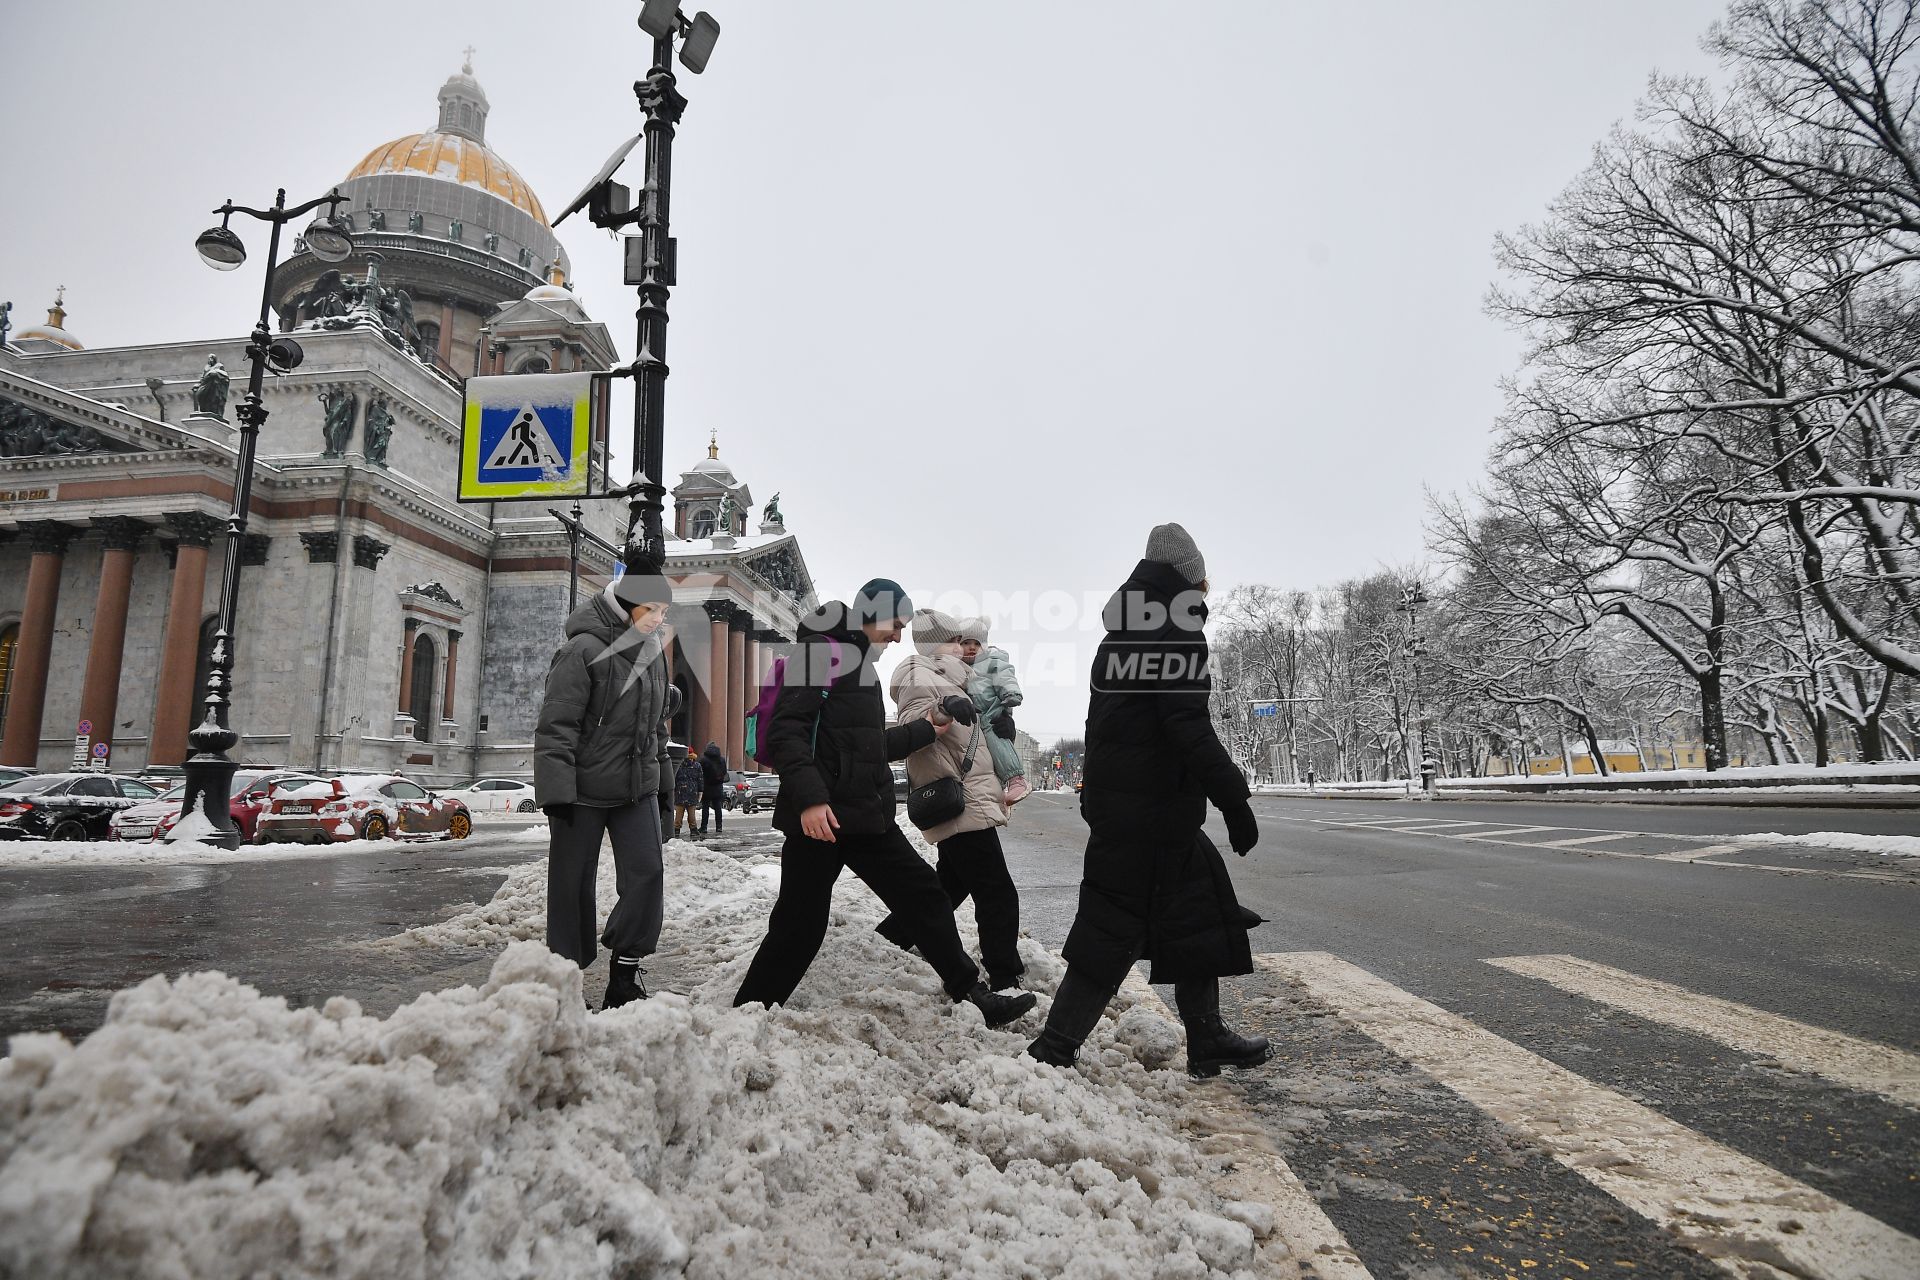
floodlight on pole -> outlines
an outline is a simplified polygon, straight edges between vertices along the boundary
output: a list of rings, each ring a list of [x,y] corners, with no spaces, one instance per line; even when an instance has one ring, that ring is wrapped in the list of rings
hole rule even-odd
[[[719,37],[720,29],[718,22],[704,10],[696,14],[688,27],[679,56],[681,63],[695,74],[703,73]]]
[[[680,20],[678,0],[646,0],[638,19],[638,25],[647,35],[657,40],[672,35],[677,29]]]

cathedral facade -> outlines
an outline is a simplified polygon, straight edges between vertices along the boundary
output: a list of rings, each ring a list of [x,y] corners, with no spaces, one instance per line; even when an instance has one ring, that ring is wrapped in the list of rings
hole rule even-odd
[[[531,187],[484,142],[489,103],[468,66],[441,87],[436,128],[376,147],[341,183],[356,253],[330,266],[296,242],[273,279],[274,312],[306,353],[297,370],[268,380],[236,614],[232,727],[242,735],[234,759],[324,770],[393,770],[433,784],[531,773],[531,736],[546,671],[575,591],[582,597],[606,583],[626,524],[623,498],[585,499],[579,541],[540,503],[455,502],[464,379],[475,374],[607,371],[619,360],[613,340],[567,287],[568,262]],[[180,765],[203,701],[235,476],[238,387],[244,381],[246,337],[90,349],[74,334],[61,299],[47,319],[0,342],[0,763],[65,769],[81,736],[114,772]],[[773,653],[815,602],[810,572],[773,503],[749,533],[751,494],[711,445],[675,489],[668,568],[675,585],[673,679],[686,696],[674,730],[682,742],[718,741],[740,762],[744,715]],[[595,493],[608,489],[604,389],[592,465]]]

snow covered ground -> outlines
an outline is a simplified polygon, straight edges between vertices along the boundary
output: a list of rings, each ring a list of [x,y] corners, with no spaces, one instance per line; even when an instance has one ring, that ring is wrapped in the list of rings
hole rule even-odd
[[[1873,853],[1883,857],[1920,857],[1920,835],[1880,835],[1845,832],[1819,832],[1794,835],[1774,833],[1708,837],[1712,840],[1765,845],[1795,845]]]
[[[243,861],[275,861],[301,858],[337,856],[344,853],[394,851],[401,846],[396,840],[347,840],[328,844],[275,843],[264,845],[244,844],[232,851],[188,841],[0,841],[0,865],[91,864],[129,865],[231,863]]]
[[[824,1276],[836,1279],[949,1276],[1185,1277],[1270,1274],[1285,1246],[1259,1246],[1244,1220],[1268,1224],[1272,1213],[1222,1200],[1210,1187],[1216,1170],[1180,1127],[1198,1092],[1182,1073],[1178,1027],[1124,994],[1088,1042],[1079,1072],[1040,1066],[1021,1054],[1047,1004],[1009,1031],[988,1031],[970,1005],[949,1003],[928,967],[873,935],[881,905],[851,876],[842,879],[826,944],[789,1006],[772,1011],[728,1007],[776,891],[778,867],[765,836],[730,851],[677,841],[668,845],[665,950],[693,988],[602,1014],[585,1010],[580,972],[542,947],[544,864],[515,867],[491,902],[371,947],[503,947],[486,984],[427,994],[380,1020],[343,996],[300,1011],[216,972],[154,979],[115,995],[104,1027],[76,1046],[54,1035],[17,1036],[0,1068],[0,1274],[98,1277]],[[1049,993],[1063,970],[1058,958],[1027,942],[1028,986]],[[602,861],[600,906],[613,902],[610,858]]]

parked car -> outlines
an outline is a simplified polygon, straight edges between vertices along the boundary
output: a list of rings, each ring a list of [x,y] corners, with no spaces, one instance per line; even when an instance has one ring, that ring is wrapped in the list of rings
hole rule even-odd
[[[0,766],[0,788],[4,788],[24,779],[35,775],[35,770],[14,766]]]
[[[252,841],[256,834],[258,818],[266,809],[274,788],[304,785],[320,780],[312,774],[288,769],[267,769],[255,767],[236,770],[229,800],[229,814],[243,841]],[[183,783],[178,783],[154,799],[118,813],[109,824],[109,838],[120,840],[164,840],[178,820],[185,789]]]
[[[481,778],[463,787],[439,790],[435,793],[444,798],[458,799],[474,812],[509,812],[532,813],[536,811],[535,793],[531,782],[507,778]]]
[[[753,776],[749,785],[748,798],[749,804],[745,811],[754,812],[761,808],[772,808],[777,801],[779,790],[779,775],[772,773],[761,773]]]
[[[751,793],[751,782],[759,774],[745,771],[734,771],[730,775],[724,790],[725,804],[728,809],[739,809],[744,812],[751,813],[756,811],[757,805]]]
[[[111,840],[133,841],[154,839],[159,837],[159,826],[163,821],[170,827],[177,818],[185,791],[185,783],[177,783],[153,799],[139,802],[114,814],[108,822],[107,838]]]
[[[66,773],[31,776],[0,790],[0,839],[41,839],[70,841],[106,839],[109,821],[118,812],[157,795],[155,790],[133,777],[100,773]]]
[[[407,838],[440,835],[450,839],[466,839],[472,831],[471,813],[461,800],[437,796],[404,777],[390,774],[346,775],[276,792],[256,825],[256,843],[283,841],[318,843],[364,839]]]

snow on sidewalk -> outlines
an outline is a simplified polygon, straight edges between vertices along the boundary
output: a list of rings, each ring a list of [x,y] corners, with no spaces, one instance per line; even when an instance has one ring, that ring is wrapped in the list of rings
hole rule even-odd
[[[1764,845],[1792,845],[1872,853],[1884,857],[1920,857],[1920,835],[1884,835],[1844,832],[1817,832],[1805,834],[1762,833],[1741,835],[1702,837],[1709,841]]]
[[[377,946],[505,945],[486,984],[424,995],[381,1021],[338,995],[320,1009],[295,1010],[217,972],[154,979],[115,995],[104,1027],[76,1046],[55,1035],[18,1035],[0,1069],[0,1272],[41,1276],[242,1277],[746,1276],[1249,1276],[1262,1266],[1244,1212],[1209,1190],[1210,1167],[1177,1124],[1194,1094],[1179,1067],[1179,1030],[1125,995],[1087,1044],[1079,1073],[1040,1066],[1020,1054],[1046,1006],[1010,1031],[988,1031],[970,1005],[951,1005],[927,966],[872,934],[881,906],[852,876],[841,879],[827,942],[790,1005],[773,1011],[728,1007],[778,885],[775,858],[675,841],[668,846],[665,948],[694,987],[598,1015],[583,1008],[581,973],[541,946],[544,864],[515,867],[491,902]],[[1049,991],[1063,971],[1057,958],[1027,942],[1028,984]],[[610,857],[600,876],[601,906],[612,905]]]

